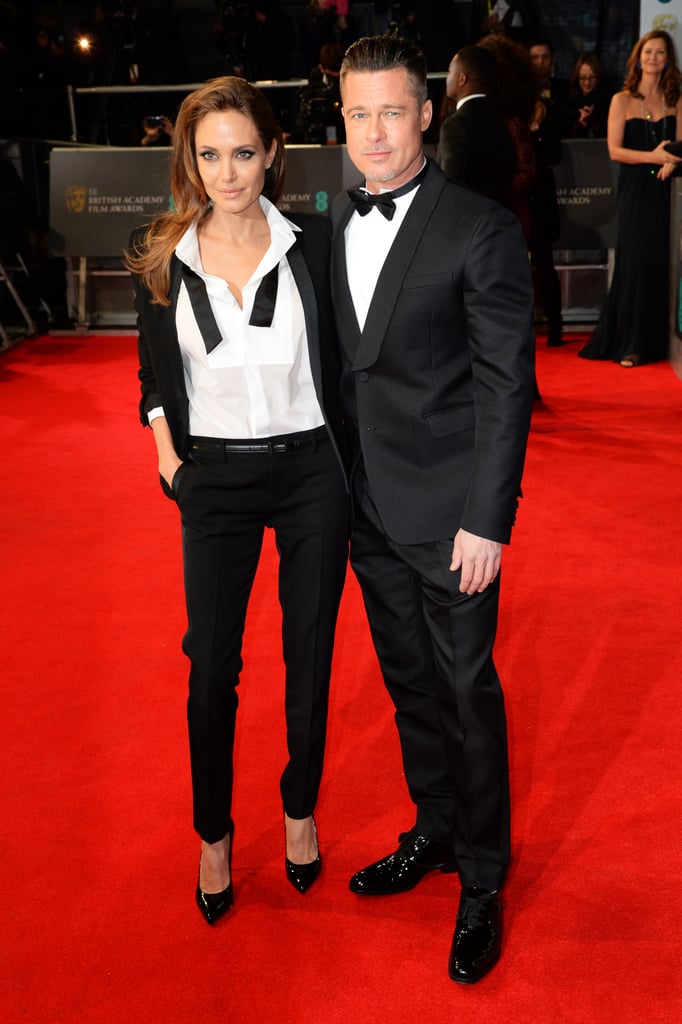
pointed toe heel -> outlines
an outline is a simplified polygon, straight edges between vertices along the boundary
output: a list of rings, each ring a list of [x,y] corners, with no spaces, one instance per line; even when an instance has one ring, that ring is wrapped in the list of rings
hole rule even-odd
[[[200,863],[195,897],[197,905],[206,922],[211,926],[219,920],[232,908],[234,902],[232,879],[232,854],[234,839],[234,824],[232,819],[229,824],[228,833],[230,842],[227,859],[231,882],[225,889],[215,893],[207,893],[202,890],[200,884],[201,862]]]
[[[233,891],[232,882],[228,887],[220,892],[216,893],[204,893],[198,883],[196,890],[196,903],[202,915],[208,924],[213,925],[225,915],[233,905]]]
[[[303,895],[311,887],[318,877],[320,873],[322,864],[319,852],[316,858],[313,862],[306,864],[295,864],[285,857],[285,868],[287,877],[292,886]]]

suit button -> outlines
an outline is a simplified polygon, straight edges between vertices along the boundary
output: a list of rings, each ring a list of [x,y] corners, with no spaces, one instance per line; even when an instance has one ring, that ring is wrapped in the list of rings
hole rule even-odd
[[[365,382],[369,380],[369,374],[365,371],[361,371],[357,373],[357,380],[361,382]]]

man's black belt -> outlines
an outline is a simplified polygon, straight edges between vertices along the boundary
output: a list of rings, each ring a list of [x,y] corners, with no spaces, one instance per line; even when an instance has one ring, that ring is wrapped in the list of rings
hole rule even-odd
[[[190,451],[199,454],[203,452],[218,455],[225,455],[234,453],[245,454],[265,454],[269,455],[289,453],[310,445],[314,446],[322,439],[327,437],[327,430],[324,425],[313,430],[261,439],[231,439],[191,436],[189,442]]]

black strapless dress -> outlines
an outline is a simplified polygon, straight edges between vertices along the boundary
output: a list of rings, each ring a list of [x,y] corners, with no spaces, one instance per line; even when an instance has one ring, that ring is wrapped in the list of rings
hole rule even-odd
[[[669,335],[669,318],[668,307],[669,285],[670,179],[663,182],[655,176],[661,165],[649,164],[622,164],[619,171],[617,205],[617,240],[613,279],[606,303],[592,337],[579,354],[586,358],[618,361],[634,353],[639,364],[667,358]],[[637,117],[626,121],[623,145],[630,149],[653,150],[663,139],[674,140],[676,133],[676,116],[669,115],[656,122]]]

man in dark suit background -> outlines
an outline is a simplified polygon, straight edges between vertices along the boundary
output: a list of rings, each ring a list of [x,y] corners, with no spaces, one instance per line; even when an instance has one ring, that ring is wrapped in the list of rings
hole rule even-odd
[[[450,61],[446,85],[447,96],[458,104],[441,125],[437,159],[440,166],[450,179],[503,203],[516,168],[516,160],[514,146],[503,117],[487,95],[496,71],[496,60],[494,54],[478,45],[469,45],[462,48]]]
[[[340,75],[349,156],[365,178],[365,187],[337,197],[333,205],[332,288],[343,357],[342,401],[355,446],[353,477],[354,522],[351,560],[361,585],[376,652],[394,705],[408,787],[417,819],[392,853],[354,875],[349,886],[357,894],[380,896],[411,890],[431,869],[457,870],[463,884],[449,961],[449,975],[458,982],[475,982],[495,964],[501,947],[501,905],[498,898],[509,856],[509,803],[506,734],[503,697],[492,654],[496,630],[502,545],[509,541],[517,507],[533,393],[532,293],[526,248],[517,219],[504,208],[449,181],[436,164],[423,158],[422,135],[432,119],[423,54],[405,41],[385,36],[360,39],[347,51]]]

